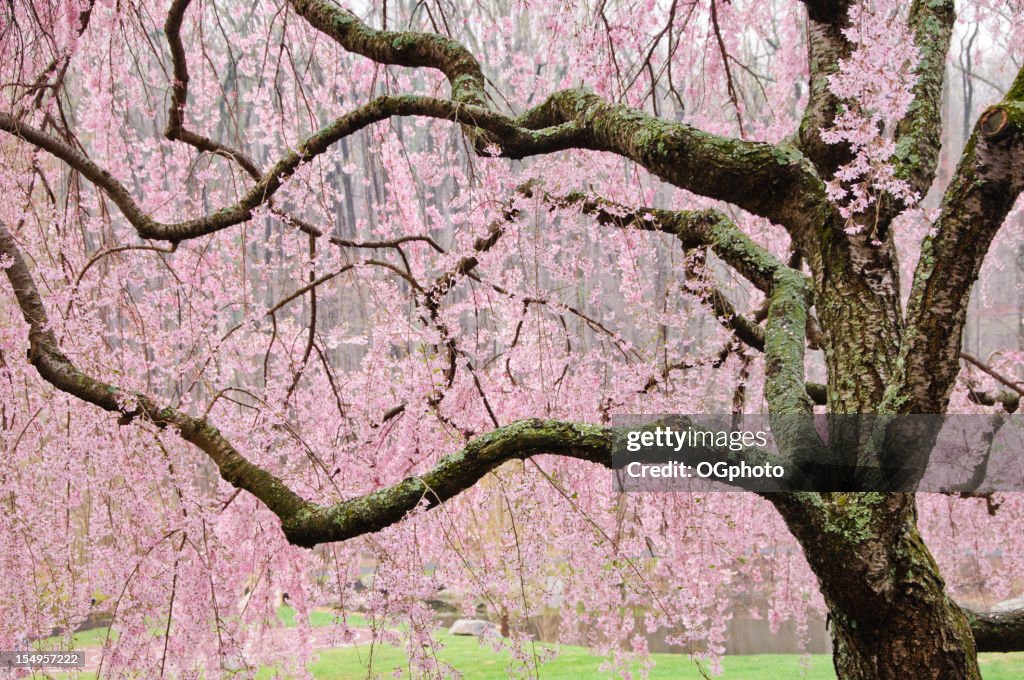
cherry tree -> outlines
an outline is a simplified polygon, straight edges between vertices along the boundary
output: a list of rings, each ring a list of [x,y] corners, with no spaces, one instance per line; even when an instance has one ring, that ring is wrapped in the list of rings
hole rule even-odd
[[[447,587],[500,622],[515,674],[535,675],[545,653],[531,643],[531,622],[560,607],[559,637],[610,653],[606,671],[625,676],[646,662],[646,634],[659,634],[717,668],[733,598],[741,592],[767,600],[773,625],[827,611],[837,673],[844,678],[980,678],[976,653],[1024,648],[1024,614],[977,612],[956,602],[982,573],[995,600],[1019,588],[1021,498],[843,491],[691,495],[612,493],[613,414],[765,412],[801,425],[776,429],[781,452],[810,478],[841,454],[803,415],[1013,412],[1020,403],[1019,349],[979,358],[960,350],[977,279],[997,281],[1021,235],[1015,207],[1024,184],[1024,23],[1016,0],[815,2],[403,2],[345,8],[324,0],[251,2],[52,0],[6,3],[0,21],[2,60],[0,262],[9,284],[0,304],[2,572],[0,647],[77,624],[99,605],[115,617],[99,670],[193,677],[273,665],[300,676],[312,649],[308,632],[284,660],[259,641],[274,618],[275,590],[286,590],[301,619],[321,600],[364,606],[379,640],[403,643],[417,672],[442,677],[428,600]],[[989,96],[962,146],[942,109],[951,44],[971,34],[965,80]],[[886,447],[858,449],[854,473],[891,462]],[[354,587],[367,560],[375,567],[368,591]],[[999,567],[977,557],[1002,550]]]

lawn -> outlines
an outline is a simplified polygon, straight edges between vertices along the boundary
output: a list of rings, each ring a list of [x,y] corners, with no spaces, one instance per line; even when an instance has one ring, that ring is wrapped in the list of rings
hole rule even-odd
[[[355,680],[361,678],[390,678],[396,668],[406,668],[402,676],[408,679],[407,658],[401,650],[390,645],[360,646],[322,650],[310,669],[318,680]],[[809,680],[835,680],[831,657],[826,655],[736,655],[723,658],[724,678],[739,678],[745,680],[775,680],[779,678],[805,678]],[[511,656],[507,653],[496,653],[488,646],[481,646],[475,638],[439,633],[436,637],[443,647],[435,656],[440,660],[455,667],[470,680],[502,680],[508,677],[507,669]],[[583,677],[599,677],[598,669],[604,658],[593,655],[584,647],[562,645],[556,658],[540,666],[540,678],[555,680],[568,680]],[[1024,677],[1024,653],[1008,654],[981,654],[979,660],[984,680],[1019,680]],[[653,680],[699,680],[703,678],[697,664],[684,656],[671,654],[653,654],[655,665],[650,676]],[[317,626],[336,624],[334,615],[324,610],[316,610],[310,614],[310,625]],[[294,626],[295,610],[283,606],[277,614],[286,626]],[[348,624],[353,627],[365,627],[369,624],[360,614],[348,614]],[[271,669],[264,669],[259,678],[272,678]]]
[[[356,680],[362,678],[392,678],[395,668],[405,667],[406,657],[399,649],[386,645],[376,645],[372,651],[368,645],[320,651],[318,660],[309,666],[317,680]],[[825,655],[802,657],[798,655],[736,655],[723,658],[724,677],[746,680],[777,680],[781,678],[805,678],[809,680],[834,680],[831,658]],[[445,647],[436,653],[437,658],[455,667],[469,680],[503,680],[508,677],[507,667],[510,659],[508,653],[495,653],[488,647],[481,647],[476,639],[439,634],[438,639]],[[603,660],[581,647],[562,645],[558,657],[540,666],[540,678],[547,680],[573,680],[586,677],[601,677],[598,668]],[[651,656],[656,664],[649,676],[655,680],[699,680],[703,677],[697,665],[684,655],[656,654]],[[1020,680],[1024,675],[1024,654],[981,654],[980,661],[984,680]],[[264,669],[258,677],[268,679],[272,677],[271,669]],[[410,678],[406,668],[399,677]]]
[[[317,680],[357,680],[363,678],[392,678],[396,668],[403,669],[400,678],[410,678],[406,656],[400,649],[390,645],[376,644],[322,650],[309,668]],[[831,680],[835,678],[830,657],[823,655],[804,657],[797,655],[736,655],[723,658],[724,674],[720,677],[747,680],[776,680],[780,678],[805,678],[809,680]],[[438,632],[436,638],[443,648],[436,651],[436,658],[458,669],[468,680],[505,680],[511,658],[507,652],[495,652],[488,646],[483,646],[474,638]],[[583,677],[600,677],[599,668],[603,659],[578,646],[562,645],[556,658],[540,666],[540,678],[547,680],[572,680]],[[655,664],[650,676],[654,680],[699,680],[703,677],[697,664],[683,655],[653,654]],[[1024,653],[979,655],[984,680],[1018,680],[1024,677]],[[105,627],[74,634],[78,648],[102,645],[106,635]],[[313,627],[335,624],[335,616],[327,610],[316,610],[310,616]],[[283,624],[290,627],[295,625],[295,611],[285,606],[278,614]],[[368,623],[359,614],[349,614],[349,626],[366,627]],[[274,669],[265,666],[257,676],[261,680],[274,678]],[[57,677],[88,678],[93,674],[84,674]]]

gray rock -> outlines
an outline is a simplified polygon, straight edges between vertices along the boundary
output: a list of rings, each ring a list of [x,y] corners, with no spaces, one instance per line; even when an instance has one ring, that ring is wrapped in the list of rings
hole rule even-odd
[[[452,635],[481,636],[487,632],[496,631],[497,627],[492,623],[484,620],[472,619],[458,619],[453,623],[448,632]]]

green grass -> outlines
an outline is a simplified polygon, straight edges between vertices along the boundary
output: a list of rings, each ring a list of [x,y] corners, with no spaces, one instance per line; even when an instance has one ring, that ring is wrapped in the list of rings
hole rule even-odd
[[[396,668],[402,668],[401,678],[410,678],[406,655],[399,649],[389,645],[362,645],[321,651],[309,668],[317,680],[356,680],[362,678],[391,678]],[[722,662],[724,673],[719,677],[743,680],[775,680],[782,678],[817,680],[835,680],[831,657],[826,655],[803,657],[796,655],[737,655],[725,657]],[[510,676],[508,670],[511,657],[507,652],[496,653],[488,646],[481,646],[475,638],[439,633],[436,638],[445,646],[436,652],[436,658],[456,668],[469,680],[502,680]],[[601,677],[598,670],[603,660],[582,647],[562,645],[558,657],[540,666],[540,677],[545,680],[570,680],[587,677]],[[670,654],[653,654],[655,664],[650,676],[653,680],[699,680],[703,677],[696,663],[685,656]],[[982,654],[979,659],[984,680],[1018,680],[1024,676],[1024,653],[1011,654]],[[272,678],[272,670],[265,667],[257,677],[263,679]]]
[[[108,627],[100,627],[72,633],[72,637],[73,643],[71,649],[81,649],[85,647],[102,647],[106,639],[108,631]],[[52,636],[38,641],[34,643],[36,649],[54,650],[63,648],[63,638],[60,636]],[[111,638],[116,640],[119,633],[115,630],[111,634]]]
[[[367,678],[391,678],[395,668],[402,668],[401,678],[410,678],[406,656],[402,650],[391,645],[377,644],[321,650],[309,668],[317,680],[355,680]],[[738,655],[724,657],[722,678],[742,680],[775,680],[779,678],[815,680],[835,680],[831,658],[825,654],[802,657],[795,655]],[[440,631],[435,638],[444,646],[435,653],[437,659],[458,669],[469,680],[505,680],[512,657],[508,652],[495,652],[487,645],[480,645],[476,638],[450,635]],[[562,645],[555,659],[540,665],[541,680],[573,680],[584,677],[601,677],[598,669],[604,659],[582,647]],[[1018,680],[1024,677],[1024,653],[1007,654],[981,654],[979,660],[984,680]],[[654,680],[699,680],[703,677],[696,663],[682,655],[656,654],[651,656],[655,664],[650,676]],[[98,628],[74,634],[75,648],[101,646],[106,636],[107,628]],[[315,610],[310,617],[311,625],[318,627],[336,624],[336,617],[328,610]],[[288,627],[295,626],[295,610],[284,606],[278,612],[279,620]],[[368,621],[359,614],[348,614],[348,624],[356,628],[367,627]],[[270,680],[274,674],[272,668],[264,667],[257,676],[262,680]],[[92,674],[83,674],[56,677],[91,678]]]
[[[331,610],[323,609],[314,609],[311,613],[309,618],[311,627],[321,627],[340,624],[340,618],[335,615]],[[295,616],[297,611],[292,607],[288,606],[281,606],[277,612],[277,617],[286,627],[291,628],[296,626]],[[366,619],[362,615],[350,613],[347,616],[347,621],[349,626],[355,628],[365,627],[368,625]]]
[[[993,653],[981,653],[979,657],[979,664],[984,680],[1020,680],[1024,675],[1024,653],[1009,653],[1005,654]]]
[[[371,667],[369,646],[324,650],[310,668],[317,680],[354,680],[360,678],[391,678],[394,668],[401,667],[405,670],[400,677],[409,678],[405,655],[394,647],[377,645],[374,650]],[[798,655],[766,655],[762,656],[734,656],[724,659],[724,678],[739,678],[745,680],[776,680],[780,678],[806,678],[810,680],[826,680],[835,678],[829,657],[821,655],[809,658],[810,667],[805,675]],[[455,667],[470,680],[503,680],[509,677],[510,654],[493,652],[489,646],[482,647],[475,638],[455,637],[442,634],[438,637],[446,647],[437,653],[437,658]],[[558,657],[540,666],[540,677],[546,680],[572,680],[589,677],[603,677],[598,670],[604,660],[581,647],[562,646]],[[684,656],[668,654],[654,654],[655,665],[650,674],[652,680],[698,680],[702,678],[697,663]]]

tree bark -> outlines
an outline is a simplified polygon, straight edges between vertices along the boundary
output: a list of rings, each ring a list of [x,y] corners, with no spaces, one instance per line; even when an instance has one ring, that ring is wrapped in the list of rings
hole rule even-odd
[[[841,680],[894,679],[980,679],[976,647],[967,616],[947,595],[937,565],[918,532],[913,494],[840,493],[817,495],[802,494],[776,500],[776,506],[803,547],[811,567],[818,578],[829,612],[829,628],[833,643],[834,667]]]

